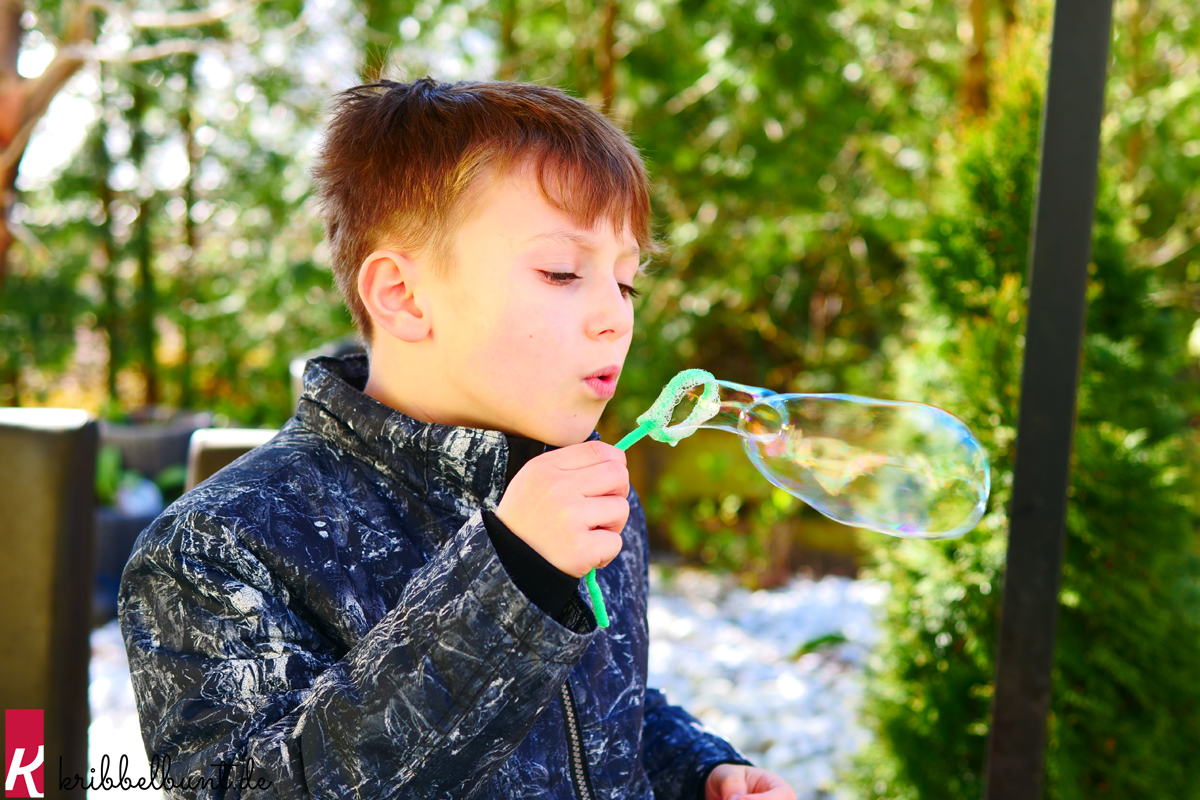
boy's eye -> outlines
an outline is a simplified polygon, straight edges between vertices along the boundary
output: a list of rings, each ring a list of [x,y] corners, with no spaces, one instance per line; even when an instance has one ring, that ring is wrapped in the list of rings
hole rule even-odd
[[[539,270],[540,273],[551,279],[551,281],[559,285],[565,285],[581,277],[578,274],[543,271]],[[621,284],[620,286],[626,297],[631,298],[635,298],[639,297],[641,293],[630,285]]]

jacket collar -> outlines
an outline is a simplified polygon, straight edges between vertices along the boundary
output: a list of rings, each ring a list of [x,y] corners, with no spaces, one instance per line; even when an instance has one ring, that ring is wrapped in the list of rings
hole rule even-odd
[[[534,457],[557,447],[529,438],[494,430],[421,422],[363,393],[369,372],[368,356],[362,353],[341,357],[318,357],[307,361],[298,415],[303,423],[340,447],[360,457],[432,504],[468,516],[481,506],[495,507],[517,471]],[[595,429],[586,441],[600,440],[600,434]]]

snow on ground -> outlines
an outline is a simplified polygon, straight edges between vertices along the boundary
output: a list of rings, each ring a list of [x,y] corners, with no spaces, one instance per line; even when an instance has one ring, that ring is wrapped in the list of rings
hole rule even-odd
[[[867,740],[867,734],[856,722],[862,664],[876,639],[875,615],[887,589],[883,584],[830,576],[814,581],[799,576],[778,589],[750,591],[740,587],[731,577],[655,563],[651,567],[649,683],[737,747],[750,761],[787,779],[801,800],[835,796],[839,771]],[[115,620],[91,633],[89,766],[99,771],[104,754],[110,758],[109,776],[116,780],[120,756],[128,756],[127,775],[134,781],[151,774],[140,735],[123,642]],[[159,791],[89,791],[90,800],[115,797],[162,798]],[[827,643],[794,657],[807,645],[824,637]]]

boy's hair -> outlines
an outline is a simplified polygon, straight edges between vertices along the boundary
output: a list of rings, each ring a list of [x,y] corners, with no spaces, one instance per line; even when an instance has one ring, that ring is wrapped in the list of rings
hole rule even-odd
[[[651,234],[648,177],[639,152],[625,133],[587,103],[551,86],[504,81],[440,83],[426,76],[409,84],[385,80],[354,87],[336,96],[325,137],[315,159],[313,175],[324,221],[335,279],[365,343],[370,343],[371,321],[357,290],[358,269],[375,248],[393,243],[431,259],[434,276],[442,280],[452,273],[454,233],[467,220],[488,186],[483,176],[499,177],[527,164],[534,166],[540,188],[549,203],[568,214],[575,224],[588,230],[603,217],[619,232],[627,223],[644,257],[663,253],[663,246]]]

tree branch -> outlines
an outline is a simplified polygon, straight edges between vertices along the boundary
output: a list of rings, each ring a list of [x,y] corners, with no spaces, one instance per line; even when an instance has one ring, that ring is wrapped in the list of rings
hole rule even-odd
[[[15,136],[7,143],[0,155],[0,175],[6,174],[18,164],[33,131],[54,97],[83,64],[83,60],[64,55],[65,48],[59,51],[52,62],[41,75],[36,78],[27,80],[24,87],[23,121]]]
[[[212,45],[211,41],[182,38],[171,39],[151,45],[138,46],[125,51],[108,50],[92,45],[83,24],[79,24],[79,17],[90,12],[92,8],[109,6],[105,0],[87,0],[76,9],[76,16],[69,28],[71,35],[67,37],[70,42],[59,49],[51,63],[38,77],[26,80],[24,90],[25,100],[22,126],[0,154],[0,175],[18,163],[37,123],[46,112],[51,101],[77,71],[89,60],[114,63],[139,63],[153,60],[177,53],[197,53],[205,44]]]
[[[23,3],[16,0],[8,0],[0,4],[0,74],[16,74],[19,53],[22,35],[20,20],[23,13]]]
[[[155,60],[175,53],[197,53],[206,40],[178,38],[121,51],[106,50],[96,46],[91,14],[96,10],[119,17],[135,28],[183,29],[213,24],[233,14],[240,6],[255,4],[262,0],[219,0],[204,10],[170,12],[134,11],[111,0],[79,0],[67,13],[61,44],[51,62],[40,76],[30,79],[19,78],[14,69],[6,71],[18,81],[15,90],[21,95],[19,128],[0,150],[0,289],[3,285],[7,250],[14,236],[23,236],[22,230],[9,224],[8,218],[12,188],[19,164],[34,130],[53,99],[79,69],[89,61],[133,63]],[[24,7],[22,0],[0,0],[0,19],[8,28],[6,38],[11,40],[15,31],[19,49],[19,19]],[[14,51],[0,54],[0,67],[15,59]]]
[[[65,28],[64,45],[56,53],[54,58],[41,75],[35,78],[22,80],[21,92],[23,96],[20,128],[0,153],[0,175],[8,174],[9,169],[15,170],[23,154],[33,130],[55,96],[84,63],[83,59],[74,56],[69,50],[81,41],[90,41],[92,34],[90,13],[105,0],[82,0],[71,13]]]
[[[131,23],[137,28],[177,28],[198,27],[213,24],[229,16],[237,10],[240,4],[230,0],[218,2],[206,9],[191,11],[161,12],[143,11],[132,12],[129,16]]]
[[[97,61],[107,63],[139,63],[153,60],[177,53],[198,53],[205,45],[211,45],[210,41],[181,37],[147,45],[142,45],[123,50],[107,49],[82,43],[68,48],[70,57],[78,59],[82,62],[89,61]]]
[[[150,28],[161,29],[199,27],[216,23],[229,16],[244,4],[233,0],[222,0],[205,9],[186,11],[165,12],[132,10],[127,7],[112,0],[85,0],[87,6],[101,9],[113,16],[120,17],[136,28],[146,29]]]

